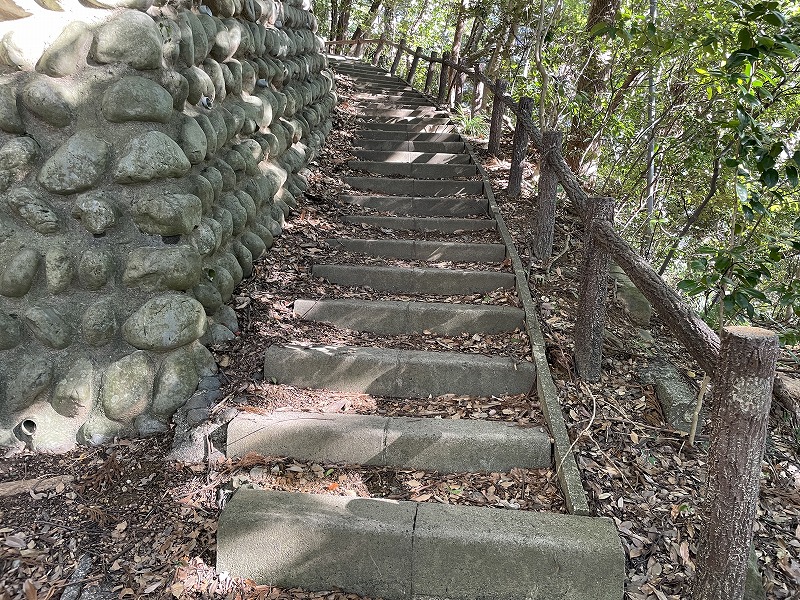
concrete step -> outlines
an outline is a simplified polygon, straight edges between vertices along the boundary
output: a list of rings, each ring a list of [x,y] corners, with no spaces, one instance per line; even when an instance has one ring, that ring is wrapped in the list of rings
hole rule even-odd
[[[451,196],[460,194],[478,196],[483,194],[484,189],[482,181],[436,180],[412,179],[395,179],[376,177],[345,177],[344,180],[352,189],[363,190],[392,195],[417,196]]]
[[[486,263],[501,263],[506,257],[506,247],[502,244],[476,244],[440,241],[400,240],[336,238],[324,240],[327,245],[350,252],[359,253],[378,257],[428,261],[444,261]]]
[[[364,116],[362,121],[358,122],[359,126],[386,125],[453,125],[449,116],[439,117],[393,117],[371,116]]]
[[[372,161],[425,164],[472,164],[470,155],[465,153],[442,153],[411,151],[382,151],[363,149],[354,149],[352,153],[361,160]]]
[[[439,110],[434,107],[430,106],[409,109],[385,108],[378,106],[368,108],[362,108],[359,112],[361,115],[387,118],[431,118],[436,117],[449,119],[450,116],[448,112]]]
[[[419,334],[427,332],[440,335],[487,334],[510,332],[524,326],[524,310],[509,306],[476,305],[423,302],[343,300],[315,300],[297,299],[294,303],[294,314],[303,319],[331,323],[337,327],[386,335]]]
[[[473,164],[462,165],[458,164],[434,164],[368,161],[358,160],[349,160],[348,165],[353,169],[380,175],[409,177],[419,179],[439,179],[477,176],[479,172],[477,166]]]
[[[227,425],[227,458],[241,457],[251,452],[264,456],[282,456],[317,462],[389,466],[400,468],[436,471],[443,473],[470,472],[507,472],[514,468],[534,469],[550,467],[552,451],[549,434],[541,427],[522,428],[513,423],[470,420],[434,419],[399,417],[390,418],[371,415],[310,413],[306,412],[278,412],[268,415],[239,414]]]
[[[535,367],[532,363],[515,361],[510,358],[490,357],[472,354],[326,345],[319,346],[295,343],[270,346],[264,354],[264,380],[303,388],[326,389],[349,393],[357,393],[404,398],[425,398],[447,394],[482,396],[497,396],[529,393],[535,382]]]
[[[448,217],[402,217],[366,215],[362,216],[343,216],[345,222],[357,224],[364,224],[385,229],[434,233],[435,232],[450,234],[471,231],[488,231],[497,229],[494,219],[475,219]]]
[[[424,111],[430,110],[439,113],[444,112],[431,106],[429,100],[423,101],[406,100],[402,101],[392,100],[387,100],[380,98],[357,101],[359,102],[355,107],[360,110],[368,106],[377,111],[393,111],[397,110]],[[360,113],[363,114],[370,114],[368,113]]]
[[[324,279],[333,284],[408,294],[426,294],[446,296],[486,293],[501,289],[514,289],[514,275],[506,272],[432,268],[334,264],[314,264],[312,272],[312,276]]]
[[[404,82],[389,79],[389,78],[378,80],[355,78],[353,85],[356,92],[368,92],[376,94],[381,94],[386,93],[397,94],[403,92],[417,91],[412,87]]]
[[[435,105],[433,99],[429,98],[418,92],[407,92],[409,93],[391,94],[379,94],[365,93],[355,94],[353,97],[355,101],[361,104],[371,103],[380,105],[381,103],[392,104],[403,104],[420,105],[426,107],[430,107]]]
[[[452,198],[442,197],[438,198],[398,196],[360,196],[340,195],[339,200],[346,204],[361,206],[384,212],[389,212],[407,215],[430,216],[467,217],[474,216],[488,216],[488,200],[484,198]]]
[[[457,131],[454,125],[445,123],[435,124],[426,124],[426,122],[412,123],[382,123],[371,121],[357,124],[360,129],[373,130],[408,132],[433,133],[451,133]]]
[[[354,145],[359,145],[361,140],[384,140],[396,142],[413,142],[417,141],[426,142],[464,142],[459,133],[438,133],[395,131],[359,129],[354,132]]]
[[[624,594],[625,564],[619,537],[613,522],[605,518],[339,496],[303,494],[253,489],[246,486],[236,491],[221,513],[217,536],[217,571],[254,580],[257,584],[324,591],[335,587],[350,593],[394,600],[620,600]]]
[[[451,153],[458,153],[465,152],[466,147],[463,141],[400,141],[373,139],[355,139],[353,142],[354,146],[366,150],[397,152]]]

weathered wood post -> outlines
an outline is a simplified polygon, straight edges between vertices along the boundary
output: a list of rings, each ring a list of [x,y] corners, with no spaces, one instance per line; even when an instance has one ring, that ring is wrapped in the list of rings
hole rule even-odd
[[[753,526],[758,504],[762,460],[765,448],[769,411],[778,352],[778,339],[775,333],[765,329],[748,327],[725,327],[720,337],[720,355],[714,375],[712,421],[708,460],[707,494],[703,510],[704,528],[701,534],[697,558],[697,582],[693,591],[693,600],[739,600],[743,599],[746,571],[753,534]]]
[[[425,81],[424,91],[425,95],[430,93],[433,80],[434,72],[434,67],[438,54],[435,50],[430,53],[431,60],[428,64],[428,68]]]
[[[600,221],[612,222],[614,202],[610,197],[589,197],[585,224],[585,240],[583,258],[583,268],[579,289],[579,301],[574,332],[574,350],[576,370],[581,379],[592,382],[599,380],[601,375],[602,349],[609,276],[610,256],[593,238],[593,230]]]
[[[413,59],[410,67],[406,77],[406,81],[413,86],[413,79],[419,64],[420,57],[422,53],[422,47],[418,46],[415,51]]]
[[[363,33],[362,33],[357,40],[354,51],[354,57],[360,60],[363,56],[364,40]]]
[[[479,62],[474,68],[475,72],[473,92],[473,98],[471,108],[471,116],[473,117],[478,113],[483,102],[484,88],[484,84],[481,77],[482,73],[482,66]]]
[[[372,61],[372,65],[377,66],[379,65],[381,58],[383,52],[385,47],[385,33],[380,36]]]
[[[445,104],[448,96],[449,68],[448,63],[450,59],[450,51],[444,51],[442,58],[442,65],[440,73],[437,103],[440,106]]]
[[[400,42],[397,48],[397,51],[395,55],[394,60],[391,67],[390,74],[395,75],[401,59],[404,50],[406,41],[404,37]]]
[[[558,131],[544,131],[542,139],[542,155],[540,161],[540,170],[538,188],[538,201],[536,206],[535,229],[533,236],[533,255],[541,261],[548,260],[552,253],[558,177],[550,163],[551,157],[555,159],[561,148],[562,140],[562,133]]]
[[[489,153],[496,157],[499,154],[502,131],[502,120],[504,109],[503,97],[509,83],[502,79],[498,78],[495,82],[489,140],[488,147]]]
[[[532,98],[524,96],[520,98],[519,105],[520,116],[517,118],[513,141],[512,157],[507,190],[507,196],[510,198],[518,198],[521,193],[521,186],[523,175],[522,163],[527,153],[529,141],[529,135],[524,126],[524,118],[530,119],[535,101]]]

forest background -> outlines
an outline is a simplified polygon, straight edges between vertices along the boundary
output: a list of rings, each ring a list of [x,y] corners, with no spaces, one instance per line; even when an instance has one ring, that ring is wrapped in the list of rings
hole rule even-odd
[[[616,198],[616,228],[667,281],[681,290],[710,325],[751,324],[777,330],[787,350],[800,342],[800,203],[798,180],[800,160],[800,3],[770,1],[751,4],[735,0],[633,3],[616,0],[438,0],[314,0],[321,35],[331,40],[384,37],[424,51],[451,52],[452,59],[481,65],[488,78],[508,80],[512,97],[530,96],[535,102],[534,120],[541,129],[558,129],[564,133],[563,155],[591,194]],[[455,107],[459,120],[472,134],[487,132],[489,94],[484,95],[483,110],[475,111],[467,93],[463,105]]]

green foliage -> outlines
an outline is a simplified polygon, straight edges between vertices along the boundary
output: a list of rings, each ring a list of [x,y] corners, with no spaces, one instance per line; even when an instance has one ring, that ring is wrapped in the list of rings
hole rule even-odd
[[[468,136],[485,139],[489,137],[490,125],[486,116],[481,113],[471,116],[470,110],[462,106],[458,106],[452,120],[462,132]]]

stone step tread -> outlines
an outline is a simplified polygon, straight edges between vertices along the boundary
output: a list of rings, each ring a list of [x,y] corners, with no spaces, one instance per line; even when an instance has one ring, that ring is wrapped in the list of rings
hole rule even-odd
[[[391,162],[356,160],[351,160],[347,163],[352,169],[380,175],[392,175],[424,179],[439,179],[477,176],[479,172],[477,166],[473,164],[436,164]]]
[[[221,513],[217,537],[217,571],[252,579],[257,583],[285,588],[328,589],[335,587],[351,593],[394,600],[520,600],[621,600],[625,581],[625,560],[616,526],[607,518],[493,509],[465,506],[259,490],[245,486],[236,491]]]
[[[413,141],[369,139],[360,139],[352,141],[357,152],[364,151],[403,152],[446,153],[461,153],[466,151],[466,146],[463,141]]]
[[[462,419],[458,420],[327,413],[291,412],[275,412],[268,415],[241,413],[228,424],[226,454],[228,458],[240,457],[252,452],[265,456],[282,456],[323,463],[388,466],[450,473],[465,472],[508,472],[513,468],[534,469],[550,467],[552,451],[549,434],[541,427],[523,428],[513,423]]]
[[[344,222],[369,225],[386,229],[408,231],[450,233],[455,233],[471,231],[492,231],[496,229],[496,223],[493,219],[485,218],[437,217],[396,216],[354,215],[348,215],[343,217]]]
[[[346,204],[360,206],[384,212],[390,212],[398,214],[422,216],[444,216],[455,217],[488,216],[488,200],[484,198],[450,198],[446,197],[436,198],[422,198],[402,196],[358,196],[340,195],[339,200]]]
[[[482,196],[484,191],[484,182],[479,180],[437,180],[415,179],[397,179],[378,177],[353,177],[349,176],[342,179],[353,189],[371,191],[389,195],[418,196],[445,196],[462,195]]]
[[[312,268],[312,275],[326,280],[330,283],[352,287],[368,287],[376,290],[410,294],[423,294],[447,296],[486,293],[501,289],[514,289],[514,275],[506,272],[418,267],[405,267],[338,264],[333,264],[315,264]]]
[[[395,162],[421,164],[472,164],[471,157],[468,153],[440,152],[372,150],[355,148],[352,152],[357,158],[367,161]]]
[[[264,356],[264,377],[266,381],[306,388],[334,390],[347,393],[363,393],[379,396],[406,398],[425,398],[449,394],[479,396],[529,394],[535,383],[535,367],[534,363],[503,357],[491,357],[467,353],[388,349],[380,348],[292,343],[268,346]]]
[[[406,301],[369,301],[346,299],[323,299],[319,300],[297,299],[294,303],[294,314],[301,319],[332,323],[336,327],[385,335],[422,334],[427,332],[438,335],[491,334],[515,331],[524,326],[524,310],[510,306],[478,305]]]
[[[424,240],[399,240],[377,239],[334,238],[325,240],[326,244],[335,248],[340,248],[346,251],[366,254],[372,256],[413,260],[466,262],[483,263],[492,262],[500,264],[506,257],[506,247],[502,244],[470,243]]]
[[[374,139],[407,142],[421,141],[422,142],[458,142],[463,143],[463,140],[458,133],[450,133],[446,132],[442,133],[420,132],[377,130],[361,129],[354,132],[355,139],[354,144],[358,146],[358,139],[366,140]]]
[[[450,119],[445,119],[443,123],[433,124],[427,124],[427,119],[425,122],[413,123],[382,123],[374,121],[359,123],[357,133],[359,133],[363,130],[374,131],[398,132],[421,133],[452,133],[457,131],[455,125],[448,123]]]
[[[358,115],[358,124],[363,127],[372,128],[379,128],[383,129],[385,125],[402,125],[453,126],[452,122],[448,116],[440,116],[420,117],[416,116],[404,117],[390,117],[370,115]]]
[[[407,109],[385,108],[379,106],[371,105],[368,107],[363,107],[359,109],[359,114],[365,116],[391,118],[414,119],[441,118],[450,118],[449,112],[439,110],[434,107],[424,107]]]

